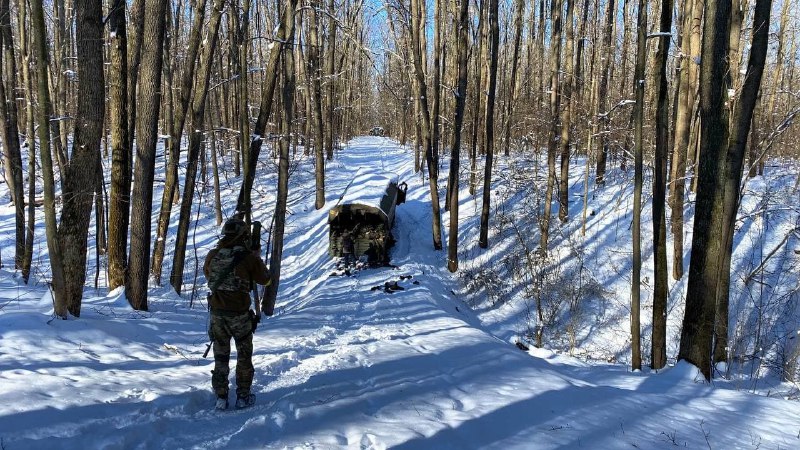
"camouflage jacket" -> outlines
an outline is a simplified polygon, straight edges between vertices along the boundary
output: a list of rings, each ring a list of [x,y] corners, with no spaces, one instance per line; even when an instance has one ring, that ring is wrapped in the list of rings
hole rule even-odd
[[[263,285],[270,285],[271,279],[268,270],[260,257],[240,246],[235,247],[221,247],[210,251],[206,258],[203,270],[211,288],[216,283],[217,285],[216,292],[212,293],[209,299],[210,306],[213,312],[245,313],[249,310],[251,301],[250,294],[251,282]],[[234,258],[237,260],[232,272],[221,281],[216,278],[224,275]]]

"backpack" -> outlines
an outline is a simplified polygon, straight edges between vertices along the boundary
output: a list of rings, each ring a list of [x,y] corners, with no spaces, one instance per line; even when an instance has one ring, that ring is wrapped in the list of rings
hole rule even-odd
[[[221,248],[212,259],[210,263],[208,282],[209,289],[212,294],[218,291],[235,292],[249,292],[250,288],[250,281],[237,276],[234,269],[246,256],[248,252],[244,247],[238,246],[233,248]]]

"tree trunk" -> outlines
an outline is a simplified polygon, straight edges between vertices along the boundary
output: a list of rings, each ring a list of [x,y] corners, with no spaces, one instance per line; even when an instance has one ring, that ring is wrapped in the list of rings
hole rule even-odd
[[[555,164],[556,152],[558,148],[560,132],[559,117],[560,98],[559,93],[559,84],[562,27],[561,14],[561,0],[551,0],[551,17],[553,28],[550,40],[550,59],[549,63],[550,69],[550,96],[549,107],[550,128],[548,138],[547,157],[548,173],[543,211],[540,227],[540,250],[542,254],[547,254],[548,250],[549,230],[551,215],[553,193],[556,175]]]
[[[691,25],[692,21],[691,6],[694,0],[684,0],[683,13],[681,56],[678,61],[679,67],[678,71],[677,108],[674,129],[674,144],[671,171],[670,197],[671,215],[671,230],[673,238],[673,251],[672,272],[674,280],[679,280],[683,274],[683,226],[685,191],[686,160],[689,143],[691,123],[691,110],[693,106],[689,102],[693,95],[689,92],[695,88],[689,86],[689,66],[695,63],[690,59],[691,45]]]
[[[55,184],[53,172],[53,164],[50,143],[50,124],[52,117],[52,105],[50,100],[48,67],[49,63],[43,8],[42,3],[33,1],[30,6],[32,22],[33,47],[37,62],[37,73],[38,85],[37,90],[39,105],[37,109],[38,133],[40,147],[44,197],[45,228],[52,275],[52,281],[54,297],[54,314],[66,320],[68,312],[68,303],[65,288],[64,272],[61,255],[57,226],[55,206]],[[20,0],[20,10],[25,9],[24,0]]]
[[[161,84],[166,0],[145,0],[145,9],[141,47],[141,57],[140,82],[137,91],[138,101],[136,107],[136,127],[138,131],[136,138],[136,158],[134,172],[135,176],[131,198],[137,199],[132,205],[130,224],[130,252],[126,290],[128,301],[134,309],[147,311],[148,307],[148,285],[153,187],[159,110],[161,102]]]
[[[474,93],[472,112],[471,151],[470,149],[470,180],[469,191],[471,195],[475,195],[477,184],[477,160],[478,132],[480,124],[481,109],[482,75],[481,65],[484,58],[484,34],[483,30],[486,26],[484,19],[486,7],[488,0],[479,0],[478,22],[477,41],[475,45],[477,52],[475,60]]]
[[[600,144],[597,155],[596,176],[596,184],[600,186],[604,185],[604,180],[606,168],[606,163],[609,147],[610,120],[607,109],[608,87],[610,73],[614,52],[613,41],[614,20],[616,13],[615,4],[615,0],[608,0],[605,22],[603,41],[603,67],[601,70],[598,97],[598,115],[603,126],[600,138]]]
[[[266,67],[266,77],[262,86],[260,107],[256,123],[253,129],[253,134],[248,155],[247,171],[244,176],[237,201],[236,212],[244,213],[250,209],[251,205],[250,195],[255,178],[255,170],[266,130],[267,123],[272,110],[275,89],[280,68],[279,62],[288,35],[294,36],[294,17],[297,0],[290,0],[284,6],[282,18],[275,35],[274,44],[270,49],[269,61]]]
[[[129,16],[130,20],[129,36],[127,49],[128,89],[128,144],[129,160],[132,166],[134,161],[133,146],[137,120],[137,108],[138,80],[142,58],[142,54],[145,10],[145,0],[132,0]]]
[[[494,113],[497,82],[497,71],[499,56],[499,31],[498,14],[499,4],[498,0],[489,0],[488,10],[489,28],[489,47],[488,54],[489,67],[488,76],[488,88],[486,100],[485,133],[486,138],[485,151],[485,163],[482,200],[482,206],[480,219],[479,242],[479,248],[488,248],[488,234],[490,210],[492,170],[494,151]]]
[[[416,92],[421,113],[420,123],[422,143],[428,170],[432,210],[433,210],[432,227],[433,247],[437,250],[442,249],[442,228],[438,189],[437,158],[434,154],[432,143],[430,126],[431,122],[428,101],[422,54],[425,50],[422,46],[422,35],[424,31],[424,23],[422,19],[424,15],[424,4],[419,0],[411,0],[411,18],[412,50]]]
[[[205,130],[204,125],[205,109],[212,64],[218,36],[218,32],[225,0],[215,0],[208,26],[208,34],[203,42],[203,46],[198,65],[191,103],[191,114],[189,120],[189,140],[185,181],[180,211],[170,282],[175,291],[180,295],[183,279],[183,270],[185,265],[186,251],[191,213],[191,208],[194,202],[195,186],[202,141]]]
[[[319,210],[325,205],[325,158],[323,145],[324,141],[324,132],[322,112],[322,98],[321,81],[322,73],[320,69],[320,44],[318,36],[319,25],[316,10],[321,7],[320,0],[312,0],[312,7],[309,11],[309,28],[308,69],[311,80],[311,90],[310,95],[313,112],[313,121],[315,164],[315,175],[316,189],[315,208]],[[312,114],[309,110],[306,115]]]
[[[515,31],[513,48],[512,65],[510,77],[508,93],[505,105],[505,114],[504,112],[505,121],[503,142],[504,148],[504,155],[509,157],[510,151],[511,130],[512,116],[514,110],[515,96],[517,88],[517,73],[520,45],[523,29],[524,0],[515,0],[515,16],[514,23]]]
[[[561,96],[561,127],[560,144],[561,148],[560,163],[559,204],[559,218],[562,223],[567,223],[569,211],[569,170],[571,146],[571,134],[573,103],[572,97],[575,79],[572,75],[574,71],[574,0],[565,0],[566,6],[566,39],[564,55],[564,61],[565,73],[563,83],[563,92]]]
[[[194,19],[188,42],[188,50],[186,62],[183,69],[178,94],[177,110],[174,117],[170,118],[172,125],[167,143],[169,157],[157,226],[151,262],[151,272],[156,285],[160,285],[166,243],[172,207],[178,181],[178,166],[180,158],[180,147],[190,101],[192,97],[192,85],[195,80],[196,61],[202,33],[205,29],[204,22],[207,0],[199,0],[194,3]],[[171,98],[167,98],[167,103],[171,103]],[[195,131],[190,129],[190,134]]]
[[[36,169],[36,151],[34,106],[34,85],[31,69],[31,48],[26,30],[26,8],[21,8],[18,13],[20,45],[22,61],[21,65],[25,100],[25,144],[28,148],[28,193],[29,199],[27,228],[26,235],[26,249],[22,269],[22,277],[26,284],[28,283],[32,261],[33,251],[33,243],[35,220]]]
[[[0,136],[2,135],[4,163],[7,183],[15,209],[15,251],[14,266],[17,270],[22,268],[26,247],[23,173],[22,168],[22,160],[19,140],[18,119],[15,90],[17,72],[12,30],[11,29],[9,0],[0,0],[0,39],[2,39],[2,50],[0,54],[0,106]],[[32,242],[26,244],[32,245]]]
[[[110,119],[112,152],[111,187],[109,210],[109,240],[108,245],[109,287],[110,291],[124,285],[127,266],[127,242],[130,206],[131,172],[131,162],[129,158],[128,111],[127,33],[125,19],[125,0],[111,0],[109,18],[111,65],[109,69],[110,93],[109,113]]]
[[[283,106],[283,120],[281,124],[281,138],[279,144],[278,181],[274,219],[273,241],[269,267],[273,282],[265,290],[261,307],[263,312],[269,316],[273,315],[280,281],[281,267],[288,195],[289,161],[289,151],[291,127],[294,116],[293,107],[294,103],[295,79],[293,55],[291,51],[283,52],[282,69],[284,81],[281,91],[281,98]],[[287,30],[287,37],[285,41],[291,48],[295,40],[294,23],[294,12],[296,8],[297,0],[289,0],[286,5],[287,10],[284,15],[283,27]]]
[[[644,101],[645,83],[639,80],[645,80],[645,75],[647,51],[646,41],[647,35],[647,0],[639,0],[637,30],[637,46],[635,72],[633,82],[636,101],[633,114],[635,127],[634,156],[634,188],[633,211],[632,239],[633,249],[633,260],[631,294],[631,347],[632,351],[631,366],[632,370],[641,370],[641,327],[640,322],[641,310],[640,303],[641,269],[642,262],[641,251],[641,200],[643,184],[643,139]]]
[[[335,61],[336,37],[338,21],[335,15],[336,9],[335,4],[335,0],[328,0],[328,12],[329,16],[327,45],[326,52],[326,74],[329,78],[328,79],[325,122],[325,142],[326,156],[329,161],[334,158],[334,123],[336,84]]]
[[[667,75],[667,60],[670,43],[670,34],[672,27],[673,0],[662,0],[660,18],[660,32],[668,34],[659,36],[659,43],[655,63],[657,67],[655,82],[658,91],[656,109],[656,143],[654,161],[653,200],[654,269],[653,318],[651,357],[651,368],[660,369],[666,366],[666,329],[668,293],[668,281],[666,247],[666,222],[665,213],[667,158],[667,151],[669,144],[669,105]]]
[[[455,95],[455,116],[453,126],[453,132],[449,178],[450,192],[450,217],[448,241],[448,271],[455,273],[458,269],[458,218],[459,204],[458,199],[461,134],[467,93],[468,70],[468,35],[469,31],[468,0],[459,0],[459,11],[456,34],[456,52],[458,77],[457,78],[457,89]]]
[[[727,91],[730,85],[727,60],[728,52],[730,2],[719,0],[706,0],[700,73],[700,159],[691,255],[685,312],[678,358],[689,362],[699,368],[707,380],[711,378],[711,368],[718,282],[721,262],[724,254],[720,222],[723,212],[723,193],[719,181],[725,170],[726,153],[720,144],[728,142],[728,109],[725,104]]]
[[[719,270],[716,298],[716,321],[714,329],[714,347],[713,358],[714,362],[726,361],[728,357],[728,317],[730,270],[734,228],[739,202],[740,187],[748,136],[762,78],[768,48],[770,14],[773,0],[756,0],[753,23],[753,34],[746,74],[738,100],[734,106],[731,125],[730,139],[725,157],[726,165],[719,182],[719,187],[724,191],[722,216],[718,218],[722,232],[722,249],[723,255]]]

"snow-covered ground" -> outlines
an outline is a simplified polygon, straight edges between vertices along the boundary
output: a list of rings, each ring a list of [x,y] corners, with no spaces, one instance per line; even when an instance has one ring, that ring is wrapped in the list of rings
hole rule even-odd
[[[257,405],[247,410],[215,412],[209,378],[214,358],[202,358],[208,340],[202,274],[193,297],[195,251],[188,250],[186,291],[180,296],[163,287],[152,287],[149,312],[132,312],[121,293],[100,289],[87,288],[80,320],[51,320],[52,304],[45,284],[46,254],[43,248],[37,286],[25,286],[13,272],[0,271],[0,449],[290,448],[311,449],[354,448],[460,449],[619,448],[800,448],[800,403],[738,390],[735,383],[704,384],[693,368],[683,363],[659,372],[629,372],[624,365],[590,363],[549,350],[522,351],[513,344],[520,328],[503,311],[513,306],[468,308],[463,275],[452,275],[445,268],[446,252],[432,250],[430,198],[427,185],[413,175],[413,155],[386,138],[359,138],[351,142],[328,167],[326,208],[313,209],[313,172],[307,160],[294,168],[278,305],[275,316],[263,320],[254,337]],[[392,172],[409,183],[408,201],[397,208],[391,267],[361,270],[350,276],[330,276],[335,266],[327,254],[327,214],[361,165]],[[198,203],[200,220],[190,241],[201,260],[214,244],[217,231],[207,194]],[[273,203],[274,169],[265,170],[255,189],[262,194],[253,215],[269,224]],[[473,248],[477,233],[474,201],[462,184],[462,242]],[[0,230],[8,235],[13,227],[13,210],[5,205],[0,212]],[[627,336],[611,328],[600,330],[615,341],[609,346],[624,348]],[[230,204],[239,185],[231,179],[222,191]],[[376,288],[395,281],[405,289],[391,293]],[[613,218],[593,225],[616,226]],[[467,266],[479,257],[466,258]]]

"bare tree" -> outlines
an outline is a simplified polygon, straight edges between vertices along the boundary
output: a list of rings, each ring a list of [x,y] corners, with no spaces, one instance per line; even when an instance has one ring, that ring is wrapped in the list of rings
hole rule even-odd
[[[294,116],[294,105],[295,77],[293,55],[293,51],[285,51],[282,60],[283,85],[281,91],[281,97],[283,108],[283,119],[281,123],[281,138],[279,143],[278,182],[274,217],[273,242],[269,268],[273,278],[272,284],[265,289],[261,310],[267,315],[273,315],[280,279],[285,224],[288,194],[289,162],[289,150],[291,129]],[[283,28],[287,31],[285,45],[291,50],[295,40],[294,15],[298,0],[288,0],[286,4],[287,9],[283,17]]]
[[[550,40],[550,86],[549,90],[550,94],[549,106],[550,130],[548,137],[547,155],[548,175],[542,216],[540,226],[540,250],[542,254],[546,254],[548,250],[549,231],[551,215],[553,193],[556,175],[555,164],[556,152],[558,147],[560,134],[559,117],[560,98],[559,94],[560,88],[559,80],[560,76],[561,39],[562,25],[561,12],[562,14],[561,0],[551,0],[551,20],[553,25]]]
[[[647,48],[646,44],[647,32],[647,0],[639,0],[637,28],[637,46],[635,70],[633,80],[636,102],[633,113],[635,128],[634,151],[634,189],[632,234],[633,256],[631,291],[631,348],[632,352],[631,365],[632,370],[641,370],[641,328],[640,319],[641,313],[640,298],[642,257],[641,252],[641,200],[643,184],[643,138],[645,75]]]
[[[166,0],[145,0],[144,9],[144,20],[141,45],[141,67],[137,95],[136,118],[137,124],[135,174],[131,197],[137,199],[132,205],[130,225],[130,252],[126,285],[127,298],[132,307],[137,310],[147,310],[149,263],[151,235],[151,219],[158,118],[161,101],[161,86]]]
[[[9,0],[0,0],[0,40],[2,40],[2,50],[0,54],[0,106],[0,136],[2,136],[4,165],[8,186],[15,209],[15,248],[14,267],[19,270],[23,267],[26,248],[24,197],[24,191],[22,171],[22,160],[19,140],[18,117],[15,97],[13,93],[16,86],[16,77],[17,73],[13,37],[11,29]]]
[[[602,134],[600,136],[600,144],[597,152],[596,177],[596,184],[602,186],[604,182],[609,147],[610,119],[607,109],[608,87],[614,51],[614,46],[612,41],[614,28],[614,18],[616,14],[615,4],[615,0],[608,0],[605,21],[605,25],[602,46],[603,58],[602,56],[603,66],[601,70],[598,91],[598,105],[597,114],[603,126]]]
[[[720,222],[722,247],[722,258],[720,262],[716,299],[716,317],[714,329],[714,341],[713,362],[719,362],[728,360],[728,310],[730,290],[730,274],[734,227],[739,204],[740,190],[746,147],[763,74],[764,66],[768,49],[769,27],[772,0],[757,0],[755,4],[752,41],[748,63],[741,91],[732,111],[731,129],[726,154],[724,158],[726,165],[718,183],[724,188],[722,218],[715,218]]]
[[[130,204],[131,174],[130,145],[128,131],[128,97],[127,36],[124,0],[110,0],[108,20],[109,24],[111,65],[109,69],[110,98],[109,113],[112,153],[111,180],[111,189],[109,207],[109,240],[108,244],[109,288],[114,289],[125,284],[125,277],[127,262],[127,242]]]
[[[572,116],[574,102],[572,97],[575,80],[573,76],[574,70],[574,0],[565,0],[566,6],[566,17],[565,21],[566,37],[563,57],[564,61],[564,77],[560,103],[561,113],[560,121],[561,121],[560,139],[559,143],[561,147],[560,158],[559,204],[559,219],[563,222],[568,221],[569,203],[569,169],[571,148],[572,144],[571,139]]]
[[[515,0],[514,26],[515,30],[514,38],[512,62],[507,98],[505,104],[505,112],[504,114],[505,120],[503,141],[504,153],[508,157],[510,150],[512,114],[514,109],[515,95],[517,88],[517,72],[520,49],[520,43],[523,31],[524,0]]]
[[[160,284],[168,228],[178,181],[178,165],[180,158],[180,150],[182,137],[192,97],[192,86],[195,79],[197,55],[204,26],[205,15],[207,0],[197,0],[194,4],[193,10],[194,18],[188,41],[188,51],[177,94],[177,109],[174,116],[168,118],[167,122],[172,124],[169,130],[170,136],[167,142],[169,156],[160,210],[156,230],[156,236],[153,246],[153,252],[151,260],[151,272],[156,284]],[[167,105],[171,103],[171,92],[167,97]]]
[[[669,140],[667,61],[670,43],[670,35],[672,27],[673,0],[662,0],[661,5],[659,43],[655,63],[657,67],[655,82],[657,91],[656,120],[656,143],[654,159],[653,200],[654,270],[653,319],[651,354],[651,369],[662,369],[666,364],[666,330],[668,291],[665,204],[666,193],[667,151]]]
[[[488,59],[489,63],[488,82],[488,88],[486,100],[485,131],[486,144],[485,149],[485,157],[484,180],[480,221],[479,248],[488,248],[488,234],[490,210],[492,170],[494,151],[494,117],[495,99],[497,87],[497,77],[499,41],[499,28],[498,15],[499,5],[498,0],[489,0],[488,10],[489,28]]]
[[[316,197],[315,204],[315,209],[321,209],[325,203],[325,164],[323,142],[324,144],[324,133],[322,111],[322,95],[321,82],[322,74],[320,66],[320,44],[318,36],[319,24],[316,11],[320,8],[320,0],[311,0],[311,7],[309,11],[309,25],[308,71],[311,81],[311,88],[310,97],[313,111],[308,112],[313,114],[314,136]]]
[[[194,202],[195,189],[201,146],[205,130],[205,112],[209,81],[211,73],[212,63],[217,42],[220,23],[225,0],[214,0],[206,36],[204,40],[197,71],[198,77],[195,81],[190,108],[189,129],[190,129],[185,182],[181,204],[170,282],[176,292],[180,293],[183,280],[183,270],[185,265],[186,251],[191,214],[191,208]]]
[[[468,35],[469,31],[468,0],[460,0],[456,25],[456,57],[458,73],[457,80],[457,87],[455,93],[455,116],[454,120],[449,179],[450,191],[450,221],[448,241],[448,270],[455,273],[458,268],[458,213],[459,209],[458,196],[461,135],[463,124],[464,113],[467,96],[468,70]]]
[[[255,178],[255,172],[256,166],[266,131],[267,123],[272,111],[274,94],[280,69],[279,62],[288,36],[294,36],[294,17],[297,4],[294,0],[284,3],[281,21],[277,29],[274,39],[274,45],[270,48],[269,60],[265,69],[266,75],[262,86],[259,113],[255,124],[248,154],[248,159],[245,165],[246,169],[237,202],[236,212],[246,213],[251,207],[250,195]]]
[[[679,358],[696,365],[707,379],[711,379],[711,365],[719,272],[722,256],[722,240],[717,236],[722,230],[713,228],[717,219],[722,216],[723,193],[717,183],[724,170],[726,153],[720,144],[729,141],[728,110],[725,104],[727,91],[730,85],[727,60],[728,52],[730,2],[715,0],[706,0],[700,75],[700,109],[701,115],[700,152],[703,156],[700,160],[691,256],[685,313],[682,330]]]
[[[68,312],[68,306],[65,289],[64,273],[59,242],[55,205],[55,184],[50,143],[50,124],[52,112],[52,106],[50,98],[48,66],[49,62],[43,7],[41,2],[32,2],[30,6],[32,23],[33,45],[34,53],[37,61],[36,72],[38,82],[37,89],[39,104],[36,116],[39,124],[38,131],[42,169],[45,221],[45,228],[52,275],[52,281],[54,297],[54,312],[56,316],[66,319]],[[20,0],[19,10],[25,9],[24,0]]]
[[[442,230],[438,188],[438,168],[436,162],[437,158],[433,155],[435,150],[432,146],[430,125],[431,123],[428,105],[428,96],[424,70],[422,36],[424,32],[424,3],[420,0],[411,0],[411,40],[413,60],[413,71],[415,79],[414,86],[418,104],[421,112],[420,125],[422,136],[422,144],[428,169],[431,203],[433,212],[432,223],[432,233],[434,249],[438,250],[442,249]]]

